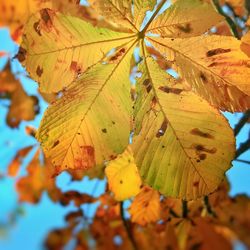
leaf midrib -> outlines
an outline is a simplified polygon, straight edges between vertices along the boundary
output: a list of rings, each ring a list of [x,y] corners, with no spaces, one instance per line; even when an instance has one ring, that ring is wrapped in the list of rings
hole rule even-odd
[[[77,48],[86,46],[91,45],[102,43],[111,42],[120,41],[118,40],[123,40],[136,37],[137,35],[138,34],[133,34],[135,35],[120,38],[110,39],[108,40],[98,41],[87,43],[83,43],[78,45],[67,47],[65,47],[61,49],[53,50],[39,53],[29,54],[31,56],[36,56],[49,54],[54,53],[60,52],[65,50],[69,50],[72,49],[72,50]]]

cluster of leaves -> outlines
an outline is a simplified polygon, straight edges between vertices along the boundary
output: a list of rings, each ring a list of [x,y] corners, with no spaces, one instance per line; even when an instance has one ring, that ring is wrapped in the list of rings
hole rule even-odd
[[[41,145],[27,168],[27,175],[16,182],[20,201],[37,203],[45,190],[53,202],[68,205],[72,200],[79,209],[66,216],[66,227],[50,232],[45,243],[48,249],[61,249],[73,240],[76,249],[212,249],[230,249],[237,238],[250,247],[248,236],[250,221],[249,215],[250,201],[245,197],[229,198],[225,174],[235,156],[235,136],[227,121],[220,111],[245,112],[250,108],[250,49],[250,32],[246,33],[240,40],[232,36],[231,31],[239,38],[246,32],[247,18],[248,6],[242,1],[224,1],[176,0],[165,10],[166,0],[159,2],[155,0],[89,0],[89,7],[80,5],[79,1],[43,0],[23,0],[14,4],[10,1],[5,0],[0,3],[3,15],[0,19],[0,26],[8,26],[15,41],[21,45],[16,57],[26,69],[32,79],[39,83],[39,93],[50,103],[37,132],[32,131]],[[2,96],[12,99],[7,121],[10,126],[15,127],[23,120],[32,120],[37,112],[37,99],[26,94],[18,81],[12,76],[9,63],[0,76]],[[107,177],[109,191],[97,198],[73,190],[64,193],[55,185],[55,177],[63,171],[68,171],[74,180],[80,180],[86,175],[93,179]],[[18,152],[9,167],[9,175],[16,176],[22,160],[34,147],[27,147]],[[83,204],[94,204],[99,204],[94,218],[88,218],[79,207]],[[127,199],[131,204],[128,210],[129,217],[125,219],[123,201]],[[226,4],[232,13],[232,19],[223,12],[220,4]],[[146,14],[152,12],[151,17],[147,21]]]

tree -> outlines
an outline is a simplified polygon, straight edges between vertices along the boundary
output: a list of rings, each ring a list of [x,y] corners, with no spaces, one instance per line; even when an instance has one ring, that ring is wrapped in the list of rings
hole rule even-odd
[[[61,249],[74,239],[74,249],[231,249],[236,238],[249,247],[250,220],[249,216],[250,202],[247,196],[229,197],[229,185],[224,173],[231,167],[231,162],[249,149],[249,138],[235,151],[235,137],[249,119],[250,95],[250,67],[249,52],[250,44],[247,15],[249,6],[242,1],[224,1],[176,0],[167,8],[168,1],[145,0],[89,0],[89,6],[80,5],[79,1],[38,0],[20,1],[16,4],[4,0],[0,6],[4,10],[0,25],[9,27],[13,38],[20,46],[16,58],[24,66],[30,77],[39,83],[39,93],[49,104],[38,129],[27,128],[28,135],[36,137],[40,145],[25,147],[17,152],[8,169],[9,175],[15,176],[24,158],[33,150],[35,155],[27,168],[27,175],[20,178],[17,183],[17,190],[21,201],[38,203],[42,193],[47,191],[52,201],[66,205],[73,201],[80,210],[69,213],[65,218],[66,226],[50,232],[45,242],[47,249]],[[37,97],[27,95],[22,86],[15,78],[9,62],[1,73],[1,97],[12,100],[6,122],[10,127],[17,127],[22,120],[33,120],[39,109]],[[64,171],[69,172],[74,180],[80,180],[85,176],[102,179],[106,175],[108,186],[106,192],[96,198],[74,190],[63,192],[56,186],[55,177]],[[246,112],[233,132],[221,111]],[[79,208],[83,204],[91,204],[99,202],[94,218],[90,218]],[[127,216],[124,206],[125,199],[130,205]],[[148,10],[152,13],[148,19]]]

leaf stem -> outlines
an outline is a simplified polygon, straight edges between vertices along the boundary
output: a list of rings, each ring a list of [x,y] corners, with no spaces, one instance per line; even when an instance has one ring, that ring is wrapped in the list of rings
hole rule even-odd
[[[187,201],[186,200],[182,200],[182,216],[183,218],[187,218],[188,216],[188,208]]]
[[[158,6],[156,10],[153,14],[150,19],[147,23],[143,29],[139,34],[142,34],[143,37],[148,28],[151,23],[159,12],[163,6],[166,2],[168,0],[163,0]]]
[[[230,29],[233,35],[238,39],[240,39],[240,36],[237,30],[237,27],[233,21],[223,10],[219,2],[219,0],[212,0],[212,2],[214,6],[218,12],[220,14],[225,17],[226,21],[230,27]]]
[[[123,223],[124,226],[126,230],[128,237],[130,240],[132,244],[134,250],[138,250],[137,244],[132,233],[131,228],[126,219],[124,215],[124,206],[123,208],[124,202],[120,202],[120,213]]]
[[[204,199],[204,204],[206,209],[209,214],[216,218],[218,216],[216,214],[212,209],[211,205],[210,205],[208,196],[205,196]]]

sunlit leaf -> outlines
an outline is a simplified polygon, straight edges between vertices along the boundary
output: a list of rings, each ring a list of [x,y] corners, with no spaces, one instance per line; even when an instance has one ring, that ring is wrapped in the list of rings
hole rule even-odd
[[[79,18],[63,14],[48,9],[44,9],[39,12],[30,18],[24,29],[23,43],[22,43],[17,57],[22,63],[33,78],[40,83],[40,90],[47,93],[58,92],[68,85],[90,66],[96,63],[100,60],[113,48],[133,40],[134,36],[130,34],[116,32],[103,28],[97,28],[83,20]]]
[[[122,154],[117,156],[117,158],[109,162],[107,167],[105,169],[105,173],[107,177],[109,185],[110,190],[114,193],[115,199],[121,201],[129,198],[136,195],[140,192],[141,184],[141,179],[134,161],[133,155],[129,147]]]
[[[177,70],[181,75],[191,86],[193,91],[194,91],[209,102],[214,106],[224,111],[244,111],[248,109],[250,105],[250,89],[248,81],[250,74],[250,60],[240,49],[240,41],[231,37],[215,36],[209,36],[205,35],[198,37],[181,39],[163,38],[150,38],[150,40],[155,47],[164,55],[169,59],[176,61]]]
[[[133,32],[138,31],[134,23],[133,24],[132,7],[131,9],[132,0],[89,0],[89,2],[94,9],[102,16],[114,24],[120,26],[124,29],[125,28],[129,32]]]
[[[190,37],[200,35],[208,31],[212,27],[216,24],[223,20],[223,17],[218,14],[215,10],[212,5],[206,3],[199,0],[178,0],[169,8],[153,21],[148,28],[147,32],[156,33],[162,37],[181,38]]]
[[[143,76],[138,79],[139,91],[140,98],[138,98],[135,109],[137,122],[136,135],[134,139],[133,149],[136,162],[143,180],[149,185],[158,190],[165,195],[187,199],[193,199],[210,193],[216,189],[224,177],[225,171],[230,168],[231,161],[234,156],[234,139],[232,131],[224,117],[214,108],[210,106],[207,102],[191,92],[186,91],[163,71],[162,71],[152,58],[147,57],[142,64],[140,70]],[[142,127],[139,126],[142,121]]]
[[[112,56],[108,60],[106,64],[99,63],[89,69],[75,82],[71,86],[60,99],[51,105],[45,113],[36,137],[41,143],[47,157],[51,158],[52,162],[55,167],[58,174],[62,171],[72,169],[83,169],[87,170],[95,166],[102,167],[105,160],[111,160],[118,154],[122,153],[128,144],[129,141],[130,129],[131,100],[129,91],[130,87],[128,75],[130,70],[129,63],[135,42],[121,48]]]

